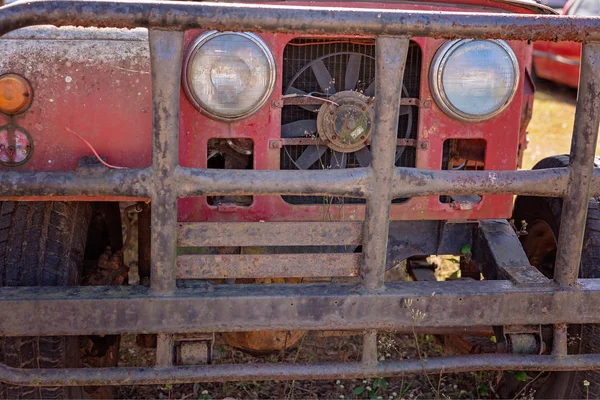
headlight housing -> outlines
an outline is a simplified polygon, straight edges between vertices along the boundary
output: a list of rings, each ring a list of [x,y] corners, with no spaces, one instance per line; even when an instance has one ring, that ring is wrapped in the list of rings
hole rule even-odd
[[[430,72],[430,83],[433,96],[439,107],[450,116],[456,119],[469,122],[481,121],[494,117],[505,109],[510,103],[516,92],[519,80],[519,66],[514,53],[505,41],[497,40],[484,40],[462,39],[449,42],[440,48],[434,58]]]
[[[265,104],[272,92],[276,76],[275,63],[272,53],[259,37],[251,33],[225,32],[211,31],[200,36],[191,45],[185,61],[183,74],[184,88],[188,97],[198,109],[214,118],[229,121],[242,119],[254,113]]]

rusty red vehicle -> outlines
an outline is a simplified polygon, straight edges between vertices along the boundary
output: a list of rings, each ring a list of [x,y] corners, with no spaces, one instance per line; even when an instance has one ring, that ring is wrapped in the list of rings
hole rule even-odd
[[[600,393],[600,322],[599,215],[600,176],[593,164],[600,114],[600,20],[596,18],[563,18],[539,2],[520,0],[326,2],[276,1],[263,3],[59,0],[18,2],[0,8],[0,358],[0,397],[78,397],[98,386],[252,380],[360,378],[475,370],[524,371],[537,375],[538,397],[594,397]],[[532,42],[541,40],[583,43],[580,85],[571,154],[541,160],[533,170],[520,171],[535,90],[531,77]],[[307,331],[333,331],[362,336],[361,362],[210,364],[210,353],[215,334],[234,347],[259,355],[295,346]],[[378,360],[377,338],[380,331],[431,333],[452,348],[468,348],[467,353],[417,360]],[[116,365],[120,334],[137,334],[140,344],[156,347],[156,367],[124,368]],[[462,279],[432,282],[422,270],[428,255],[459,255]],[[137,248],[139,282],[131,282],[122,255],[127,248]],[[386,270],[405,266],[413,281],[386,280]],[[508,373],[503,384],[507,396],[523,389]],[[489,339],[486,346],[464,346],[475,333]],[[131,240],[131,217],[137,213],[138,240]]]
[[[581,43],[567,41],[561,42],[541,41],[534,43],[533,58],[533,70],[536,75],[542,78],[566,85],[574,88],[578,87],[580,61],[581,53]],[[593,17],[600,16],[600,7],[596,2],[589,0],[572,0],[567,3],[562,10],[561,14],[567,16],[572,16]]]

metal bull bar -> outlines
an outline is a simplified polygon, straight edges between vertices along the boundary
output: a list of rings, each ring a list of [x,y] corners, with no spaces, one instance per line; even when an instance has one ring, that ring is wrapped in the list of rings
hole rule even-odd
[[[422,364],[416,360],[378,362],[376,356],[376,330],[528,324],[600,323],[600,279],[577,280],[589,196],[600,195],[600,174],[593,166],[600,113],[600,45],[600,18],[571,18],[544,16],[418,12],[176,2],[87,2],[60,1],[33,1],[4,7],[0,12],[0,35],[25,26],[46,24],[128,28],[149,27],[153,89],[153,163],[151,169],[111,170],[99,175],[85,175],[74,172],[0,171],[0,197],[90,195],[150,198],[152,203],[152,255],[151,286],[46,288],[8,287],[0,289],[0,336],[160,333],[156,368],[86,369],[16,369],[0,365],[0,381],[21,385],[70,385],[175,383],[236,380],[349,378],[488,369],[539,370],[576,370],[600,368],[600,355],[566,355],[566,331],[556,328],[553,355],[503,355],[430,358]],[[372,142],[373,164],[367,168],[321,171],[240,171],[181,168],[178,164],[179,99],[184,30],[191,28],[290,33],[376,35],[376,121]],[[434,171],[393,167],[403,73],[410,36],[453,38],[490,38],[524,40],[569,40],[583,43],[580,84],[569,168],[534,171]],[[263,194],[326,195],[361,197],[367,199],[362,238],[361,284],[251,285],[176,285],[177,235],[177,198],[191,196]],[[504,194],[564,197],[564,207],[558,249],[554,281],[516,274],[513,280],[391,283],[384,286],[384,278],[391,198],[433,195]],[[172,333],[268,330],[285,329],[365,329],[363,363],[224,365],[188,367],[170,367],[169,353]],[[423,313],[423,319],[412,320],[408,300]]]

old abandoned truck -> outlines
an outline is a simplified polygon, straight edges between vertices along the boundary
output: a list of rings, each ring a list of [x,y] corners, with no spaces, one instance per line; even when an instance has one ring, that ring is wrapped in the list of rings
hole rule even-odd
[[[0,9],[0,319],[0,397],[80,397],[82,388],[107,385],[278,379],[332,379],[480,370],[520,370],[540,374],[538,397],[600,396],[600,239],[600,175],[593,165],[600,111],[600,19],[559,17],[542,4],[523,0],[459,0],[307,3],[290,1],[256,3],[67,1],[20,1]],[[535,91],[531,76],[532,42],[536,40],[583,42],[580,82],[571,154],[544,159],[532,171],[519,171]],[[205,363],[215,333],[229,345],[257,354],[294,346],[306,331],[334,331],[362,335],[362,361],[226,365]],[[448,348],[469,348],[468,353],[417,360],[378,361],[377,331],[409,332],[414,330],[439,336]],[[137,334],[146,345],[156,338],[156,367],[117,368],[118,335]],[[461,256],[461,280],[429,281],[424,257],[435,254]],[[138,241],[122,240],[120,203],[129,203],[124,214],[138,212]],[[137,247],[140,283],[128,285],[122,250]],[[405,264],[413,281],[386,280],[386,271]],[[477,332],[496,338],[489,346],[465,346]]]

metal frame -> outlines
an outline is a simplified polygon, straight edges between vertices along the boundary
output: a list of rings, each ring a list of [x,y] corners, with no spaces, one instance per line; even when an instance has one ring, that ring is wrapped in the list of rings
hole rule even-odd
[[[21,27],[44,24],[131,28],[149,27],[153,89],[153,163],[151,168],[107,171],[101,173],[0,171],[0,197],[67,195],[124,196],[151,199],[151,287],[0,288],[0,335],[68,335],[137,332],[159,332],[156,369],[21,370],[0,366],[0,382],[28,385],[75,385],[242,380],[382,376],[412,373],[488,369],[538,370],[574,370],[600,367],[600,355],[567,356],[564,323],[600,323],[600,280],[577,280],[589,195],[600,195],[600,175],[593,167],[600,111],[600,45],[600,19],[518,15],[440,13],[341,8],[335,9],[241,4],[172,2],[36,1],[12,4],[0,10],[0,35]],[[377,82],[387,82],[377,87],[375,127],[371,147],[373,158],[372,167],[329,171],[240,171],[195,169],[178,167],[179,102],[184,30],[193,28],[240,31],[301,32],[309,34],[373,35],[377,37]],[[447,38],[491,38],[509,40],[570,40],[584,43],[570,167],[539,171],[434,171],[393,167],[403,69],[410,36]],[[309,194],[361,197],[368,199],[362,237],[363,250],[359,285],[208,285],[177,287],[177,201],[179,197],[239,194]],[[389,211],[392,198],[429,195],[500,194],[564,197],[563,217],[572,223],[561,225],[555,281],[538,279],[528,265],[504,265],[504,273],[511,280],[470,282],[417,282],[384,285],[389,224]],[[363,363],[337,364],[171,367],[173,333],[198,331],[304,329],[333,329],[365,329]],[[375,329],[458,327],[511,324],[556,324],[554,353],[550,356],[494,355],[427,359],[423,367],[418,361],[377,362]],[[409,300],[426,315],[416,322],[410,317]],[[476,319],[467,311],[480,304]],[[481,246],[483,255],[494,246]],[[483,237],[494,237],[489,230]]]

